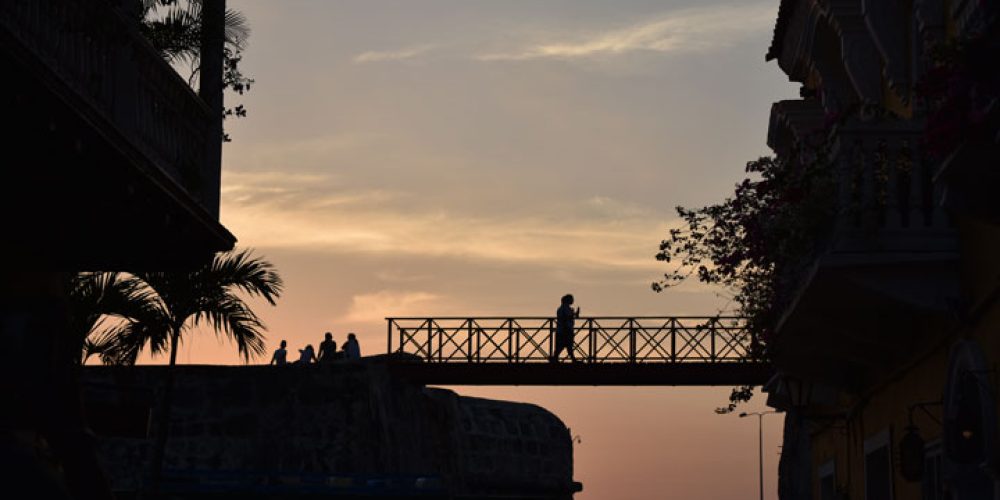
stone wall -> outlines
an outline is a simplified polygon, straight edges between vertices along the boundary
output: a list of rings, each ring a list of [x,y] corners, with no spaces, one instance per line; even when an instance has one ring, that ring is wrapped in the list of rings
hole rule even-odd
[[[165,464],[167,471],[234,472],[317,477],[433,477],[449,495],[564,498],[572,491],[572,446],[568,429],[555,415],[535,405],[462,397],[450,390],[422,387],[392,376],[384,362],[362,361],[306,366],[253,366],[247,367],[179,366]],[[134,491],[141,479],[150,443],[144,434],[149,425],[150,406],[165,376],[165,368],[148,366],[131,368],[89,367],[85,375],[85,401],[97,434],[100,457],[117,491]]]

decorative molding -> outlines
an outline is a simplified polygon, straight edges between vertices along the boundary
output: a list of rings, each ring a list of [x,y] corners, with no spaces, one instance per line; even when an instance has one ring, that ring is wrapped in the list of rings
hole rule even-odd
[[[910,19],[909,15],[900,4],[898,0],[862,0],[862,14],[870,35],[882,57],[883,66],[882,70],[890,88],[904,103],[908,103],[911,85],[910,70],[910,45],[907,39],[907,31],[903,23]]]
[[[816,28],[822,14],[820,9],[813,0],[804,0],[794,11],[784,32],[785,37],[781,44],[782,49],[778,59],[779,67],[788,75],[790,80],[803,83],[808,79],[812,69],[812,62],[811,58]]]
[[[820,98],[825,111],[828,115],[835,116],[850,108],[858,101],[858,97],[841,61],[840,52],[840,41],[828,18],[825,16],[817,27],[811,55],[813,65],[821,80]]]
[[[950,2],[951,10],[950,15],[954,21],[959,35],[964,35],[982,28],[983,13],[980,10],[980,1],[976,0],[953,0]]]
[[[944,34],[945,21],[943,0],[914,0],[913,12],[917,23],[917,27],[924,42],[933,42],[942,38]]]
[[[831,24],[840,36],[842,60],[846,71],[862,104],[871,105],[880,105],[882,100],[881,65],[877,49],[871,38],[861,12],[861,0],[829,0],[827,9]]]
[[[794,144],[802,144],[813,143],[818,136],[824,133],[824,111],[819,102],[813,99],[805,100],[784,100],[773,104],[770,115],[767,144],[778,154],[787,154]]]

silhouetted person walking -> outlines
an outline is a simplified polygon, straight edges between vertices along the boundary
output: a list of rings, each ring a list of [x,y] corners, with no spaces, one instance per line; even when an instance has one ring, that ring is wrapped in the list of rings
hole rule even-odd
[[[361,356],[359,344],[354,333],[349,333],[344,345],[344,349],[347,359],[360,359]]]
[[[325,340],[320,345],[319,347],[318,362],[333,362],[338,356],[336,343],[332,338],[332,334],[329,332],[325,332]]]
[[[312,345],[308,345],[303,349],[299,350],[300,353],[300,357],[296,364],[305,365],[316,362],[316,358],[314,349]]]
[[[280,347],[274,351],[272,358],[270,362],[271,365],[283,365],[287,364],[287,351],[286,349],[287,343],[284,339],[280,343]]]
[[[574,302],[574,298],[570,293],[561,298],[561,305],[557,310],[555,341],[555,347],[550,360],[552,362],[558,362],[561,351],[566,348],[571,360],[575,362],[574,344],[575,318],[579,317],[580,310],[578,306],[575,310],[571,307]]]

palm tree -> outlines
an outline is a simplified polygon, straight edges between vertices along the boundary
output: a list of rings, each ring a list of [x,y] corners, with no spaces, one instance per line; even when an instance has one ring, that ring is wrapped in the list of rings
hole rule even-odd
[[[102,357],[105,361],[117,364],[134,364],[140,353],[148,346],[150,353],[155,356],[169,350],[171,367],[176,364],[177,349],[184,333],[204,323],[233,340],[245,362],[264,353],[265,347],[263,333],[265,327],[259,318],[239,296],[239,292],[264,298],[269,304],[274,305],[283,288],[282,280],[271,263],[253,256],[250,251],[218,253],[211,262],[191,272],[137,272],[123,279],[123,287],[133,288],[143,293],[134,295],[145,301],[136,313],[121,316],[128,319],[122,325],[105,331],[96,342],[103,350]]]
[[[124,360],[118,360],[110,350],[114,340],[123,330],[139,328],[139,320],[142,325],[149,325],[155,311],[149,307],[151,292],[148,287],[117,272],[82,272],[71,275],[67,284],[68,306],[68,330],[75,346],[76,360],[83,365],[91,356],[98,355],[105,364],[123,364]],[[163,351],[164,342],[150,334],[152,351]]]
[[[271,263],[253,256],[250,251],[218,253],[211,262],[191,272],[138,272],[123,278],[123,286],[142,291],[142,315],[131,316],[118,327],[106,331],[97,342],[102,351],[102,359],[119,364],[134,364],[138,356],[147,345],[154,356],[168,349],[170,357],[158,413],[152,460],[150,464],[150,489],[158,490],[172,402],[178,348],[184,334],[201,325],[207,324],[218,334],[224,334],[236,344],[239,354],[247,361],[264,353],[264,324],[238,293],[263,298],[273,306],[283,290],[282,280]]]

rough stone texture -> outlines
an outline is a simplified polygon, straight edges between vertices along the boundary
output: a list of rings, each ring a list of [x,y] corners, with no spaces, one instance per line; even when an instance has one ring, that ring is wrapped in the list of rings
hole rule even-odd
[[[344,474],[424,475],[441,477],[448,492],[458,495],[505,494],[564,497],[572,490],[572,442],[566,426],[554,415],[539,406],[458,396],[450,390],[422,387],[391,376],[383,362],[337,362],[330,365],[270,367],[181,366],[178,372],[165,467],[172,470],[221,471],[264,471],[294,474]],[[142,436],[143,421],[166,372],[163,366],[130,368],[90,367],[85,373],[85,396],[92,423],[103,415],[117,422],[107,425],[95,422],[101,459],[118,491],[135,490],[143,471],[150,441]],[[130,438],[118,431],[132,427]]]

